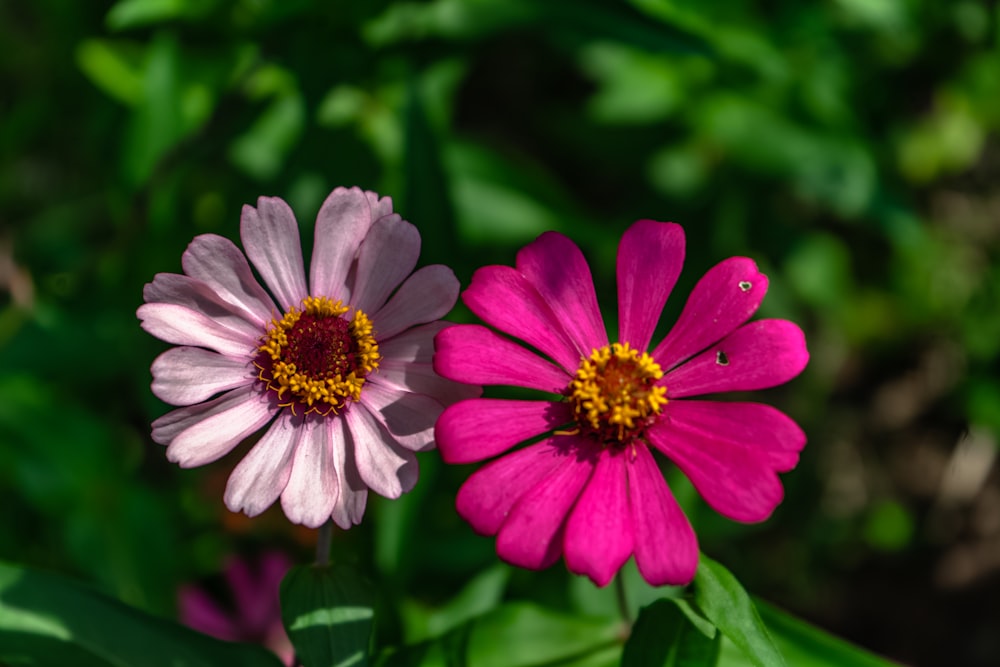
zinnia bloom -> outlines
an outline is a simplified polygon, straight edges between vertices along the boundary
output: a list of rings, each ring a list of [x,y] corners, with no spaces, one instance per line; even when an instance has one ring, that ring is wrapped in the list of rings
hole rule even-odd
[[[750,259],[734,257],[717,264],[697,283],[673,329],[652,349],[650,343],[662,309],[680,273],[684,255],[684,235],[680,225],[643,220],[632,225],[623,236],[617,255],[619,337],[609,343],[588,267],[579,248],[563,235],[548,231],[518,253],[515,267],[487,266],[476,272],[462,299],[485,323],[546,355],[548,359],[481,325],[458,325],[439,333],[434,367],[443,376],[464,382],[522,387],[558,395],[538,400],[466,399],[447,408],[435,427],[439,450],[448,463],[470,463],[492,458],[522,442],[541,439],[487,464],[464,482],[457,499],[457,510],[479,534],[495,535],[498,555],[512,564],[533,569],[546,568],[564,555],[568,569],[604,586],[633,553],[642,576],[653,585],[689,583],[697,568],[698,548],[695,534],[667,486],[653,452],[658,451],[682,471],[714,510],[741,523],[766,520],[784,496],[777,473],[793,469],[806,436],[790,418],[770,406],[755,403],[690,400],[706,394],[762,389],[784,383],[800,373],[808,360],[803,333],[794,323],[774,319],[746,323],[761,302],[769,282]]]
[[[152,363],[152,392],[170,405],[183,406],[152,422],[152,438],[167,447],[167,458],[188,468],[218,460],[249,436],[271,424],[230,475],[224,496],[228,508],[255,516],[279,499],[288,519],[315,528],[331,517],[342,529],[361,522],[369,488],[386,497],[397,497],[414,486],[418,472],[415,452],[433,447],[433,424],[445,405],[479,391],[441,378],[432,369],[433,337],[447,325],[436,321],[454,307],[459,286],[451,270],[443,265],[425,266],[411,275],[421,247],[417,229],[392,211],[392,200],[362,190],[337,188],[324,202],[318,214],[310,272],[307,284],[297,222],[283,199],[261,197],[256,208],[244,206],[240,232],[246,256],[228,239],[210,234],[195,237],[182,257],[183,274],[158,274],[144,289],[145,304],[137,312],[145,331],[177,347],[167,350]],[[246,260],[248,256],[270,293],[258,283]]]

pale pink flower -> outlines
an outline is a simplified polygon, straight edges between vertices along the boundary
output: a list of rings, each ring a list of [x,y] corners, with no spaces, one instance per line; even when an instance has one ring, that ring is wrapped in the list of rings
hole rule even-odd
[[[644,579],[655,585],[689,583],[699,560],[696,536],[668,488],[653,452],[657,451],[679,468],[714,510],[739,522],[766,520],[784,496],[778,473],[793,469],[806,437],[793,420],[770,406],[755,403],[689,400],[706,394],[763,389],[784,383],[799,374],[809,360],[803,334],[795,324],[782,320],[748,321],[767,291],[767,279],[748,258],[729,258],[711,269],[695,287],[677,323],[662,342],[651,348],[652,335],[684,261],[684,233],[679,225],[642,220],[629,227],[620,243],[617,262],[619,337],[610,345],[587,264],[577,246],[559,233],[547,232],[518,253],[515,267],[490,266],[477,270],[462,300],[488,325],[533,347],[549,359],[481,325],[458,325],[437,334],[435,367],[441,375],[462,382],[516,386],[558,395],[537,400],[467,399],[448,407],[435,429],[440,453],[449,464],[487,460],[526,440],[541,439],[487,464],[467,480],[458,493],[457,510],[480,534],[495,535],[498,555],[512,564],[533,569],[548,567],[563,555],[569,569],[605,586],[632,554]]]
[[[283,627],[279,594],[280,583],[292,565],[288,557],[278,552],[270,552],[263,555],[251,565],[247,560],[232,557],[227,563],[224,572],[226,588],[224,599],[220,600],[202,588],[192,585],[184,585],[178,592],[178,612],[180,622],[191,628],[224,641],[249,643],[265,646],[273,652],[288,666],[294,663],[294,649]]]
[[[459,286],[450,268],[440,265],[425,266],[412,274],[421,248],[418,230],[392,211],[392,200],[362,190],[337,188],[323,203],[317,218],[312,259],[307,283],[297,222],[283,199],[261,197],[256,207],[244,206],[240,233],[247,256],[271,294],[260,285],[242,252],[229,239],[209,234],[196,237],[182,256],[183,274],[159,274],[144,289],[145,304],[137,311],[146,332],[179,346],[165,351],[152,365],[154,395],[179,408],[152,422],[152,438],[167,447],[167,458],[188,468],[216,461],[253,433],[269,427],[230,475],[224,498],[229,509],[256,516],[279,499],[288,519],[315,528],[331,517],[342,529],[361,522],[369,489],[392,499],[413,487],[419,474],[414,452],[434,447],[433,424],[445,405],[479,391],[440,378],[432,368],[433,337],[447,325],[437,321],[455,305]]]

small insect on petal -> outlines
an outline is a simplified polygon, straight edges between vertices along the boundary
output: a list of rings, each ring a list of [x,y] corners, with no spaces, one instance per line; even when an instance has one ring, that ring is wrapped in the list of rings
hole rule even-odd
[[[721,366],[729,366],[729,361],[728,357],[725,352],[721,351],[717,351],[716,359],[716,363]]]

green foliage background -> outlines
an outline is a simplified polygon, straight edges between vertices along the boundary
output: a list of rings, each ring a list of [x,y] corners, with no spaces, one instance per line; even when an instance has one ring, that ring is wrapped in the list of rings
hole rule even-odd
[[[200,471],[176,470],[148,438],[148,423],[167,409],[149,393],[149,363],[165,346],[142,333],[134,316],[143,285],[158,271],[179,272],[181,253],[194,234],[213,232],[237,239],[240,208],[262,194],[285,197],[296,211],[308,246],[315,212],[332,187],[352,184],[393,196],[396,210],[422,230],[422,263],[449,263],[464,283],[482,263],[511,263],[516,249],[549,228],[571,235],[590,257],[603,304],[613,304],[614,250],[620,233],[638,217],[681,222],[689,235],[687,264],[663,327],[701,272],[730,254],[752,256],[771,278],[762,315],[790,318],[805,328],[813,362],[791,385],[759,395],[795,417],[811,437],[799,468],[785,477],[787,498],[770,522],[742,526],[715,516],[680,479],[677,486],[706,552],[727,565],[751,591],[879,653],[913,665],[993,665],[999,662],[1000,498],[995,461],[1000,425],[1000,145],[1000,13],[993,2],[893,0],[761,1],[439,0],[397,3],[302,0],[125,0],[106,2],[0,0],[0,489],[0,559],[68,573],[158,616],[173,617],[178,584],[212,579],[227,555],[280,547],[305,562],[315,537],[273,511],[254,521],[229,514],[221,503],[222,487],[240,452]],[[433,637],[454,623],[446,602],[478,575],[463,614],[487,611],[501,599],[529,600],[563,612],[615,613],[609,596],[556,567],[539,574],[497,569],[491,541],[474,535],[453,512],[454,491],[471,469],[445,467],[429,452],[416,491],[395,503],[373,501],[361,528],[334,536],[333,555],[354,562],[378,582],[392,614],[376,630],[389,642]]]

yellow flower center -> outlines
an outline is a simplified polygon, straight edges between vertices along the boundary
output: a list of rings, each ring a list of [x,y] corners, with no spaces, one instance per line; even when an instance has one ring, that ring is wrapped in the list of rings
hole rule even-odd
[[[615,343],[593,351],[589,358],[583,360],[568,388],[568,397],[582,432],[589,433],[605,444],[626,444],[638,436],[667,403],[666,388],[654,384],[664,376],[661,368],[649,355],[630,348],[628,344]]]
[[[303,300],[301,310],[293,307],[279,320],[273,320],[259,348],[255,364],[258,368],[260,380],[277,395],[280,405],[291,409],[294,414],[314,412],[324,415],[337,412],[349,400],[358,401],[366,376],[377,369],[381,358],[370,319],[362,311],[355,309],[350,319],[344,317],[351,308],[329,298],[310,296]]]

